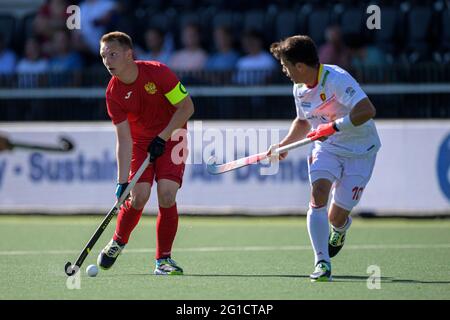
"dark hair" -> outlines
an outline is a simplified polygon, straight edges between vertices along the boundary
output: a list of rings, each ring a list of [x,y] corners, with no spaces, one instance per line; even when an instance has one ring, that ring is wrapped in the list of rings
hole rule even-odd
[[[155,32],[162,38],[166,37],[165,36],[165,32],[161,27],[153,25],[151,25],[147,27],[146,32],[150,31],[154,31]]]
[[[366,46],[367,44],[367,39],[363,36],[357,33],[348,33],[343,36],[343,41],[344,43],[348,48],[357,50],[362,48]]]
[[[264,40],[264,36],[263,34],[260,30],[253,28],[249,28],[251,29],[245,29],[243,33],[242,34],[242,38],[249,38],[256,39],[262,42],[263,44]]]
[[[296,36],[289,37],[281,41],[273,43],[270,48],[270,52],[274,55],[275,58],[279,60],[282,58],[288,60],[291,64],[302,63],[312,67],[317,67],[319,64],[319,59],[316,46],[312,39],[308,36],[304,35],[298,35]]]
[[[101,39],[100,38],[100,43],[115,41],[116,41],[122,46],[131,49],[133,49],[133,45],[131,37],[125,33],[117,31],[115,31],[103,35]]]
[[[184,23],[183,26],[184,29],[188,28],[192,28],[193,29],[200,35],[201,35],[201,28],[199,24],[197,22],[193,21],[188,21]]]
[[[228,35],[231,36],[233,35],[233,31],[231,27],[227,24],[219,24],[214,27],[214,30],[221,30]]]

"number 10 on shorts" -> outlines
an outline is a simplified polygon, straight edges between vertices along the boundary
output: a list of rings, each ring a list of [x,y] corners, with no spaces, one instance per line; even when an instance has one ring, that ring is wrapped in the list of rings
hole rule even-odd
[[[361,187],[355,186],[352,190],[353,195],[352,199],[356,201],[358,201],[364,189],[365,188]]]

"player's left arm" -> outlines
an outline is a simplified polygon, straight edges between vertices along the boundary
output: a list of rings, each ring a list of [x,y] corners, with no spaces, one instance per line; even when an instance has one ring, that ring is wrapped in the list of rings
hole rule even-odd
[[[376,110],[374,106],[368,97],[366,97],[359,101],[351,111],[349,114],[349,121],[351,122],[350,126],[358,126],[363,124],[376,116]],[[334,123],[336,124],[337,119]]]
[[[156,158],[162,155],[165,149],[166,140],[167,142],[174,131],[182,127],[188,120],[194,112],[194,106],[192,100],[189,95],[186,94],[184,98],[180,101],[172,105],[177,109],[166,127],[157,137],[153,139],[148,147],[148,150],[150,154],[150,162],[154,162]]]
[[[357,82],[349,75],[343,79],[343,81],[337,83],[336,90],[336,97],[339,102],[347,107],[351,108],[349,114],[346,115],[329,123],[319,125],[316,130],[309,133],[307,137],[315,140],[333,135],[335,133],[341,131],[345,131],[361,125],[375,117],[376,113],[376,110],[368,97],[362,90]]]
[[[194,112],[194,105],[187,91],[172,71],[165,64],[160,64],[156,71],[156,75],[159,79],[159,85],[166,98],[176,109],[169,122],[165,128],[159,133],[157,137],[152,140],[148,148],[150,155],[150,162],[152,162],[158,157],[162,155],[164,151],[166,142],[171,138],[173,132],[185,125],[185,124]]]
[[[169,140],[173,132],[177,129],[181,128],[190,118],[194,112],[194,105],[192,100],[190,96],[186,95],[182,100],[173,106],[177,109],[166,127],[158,136],[166,141]]]

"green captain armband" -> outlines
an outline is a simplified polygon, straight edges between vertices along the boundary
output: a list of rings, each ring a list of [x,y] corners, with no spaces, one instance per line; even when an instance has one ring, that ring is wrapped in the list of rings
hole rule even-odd
[[[172,90],[165,94],[166,97],[172,105],[174,105],[178,103],[185,98],[188,94],[187,90],[185,88],[181,83],[182,82],[178,82],[177,84]]]

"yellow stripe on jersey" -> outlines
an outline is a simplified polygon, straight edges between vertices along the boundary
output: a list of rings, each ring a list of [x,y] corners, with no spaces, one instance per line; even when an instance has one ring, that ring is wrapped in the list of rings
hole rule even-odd
[[[320,64],[319,69],[317,80],[317,83],[319,83],[323,72],[323,64]]]
[[[165,94],[166,97],[172,105],[174,105],[178,103],[185,98],[188,94],[187,90],[185,88],[181,83],[182,82],[178,82],[177,84],[172,90]]]

